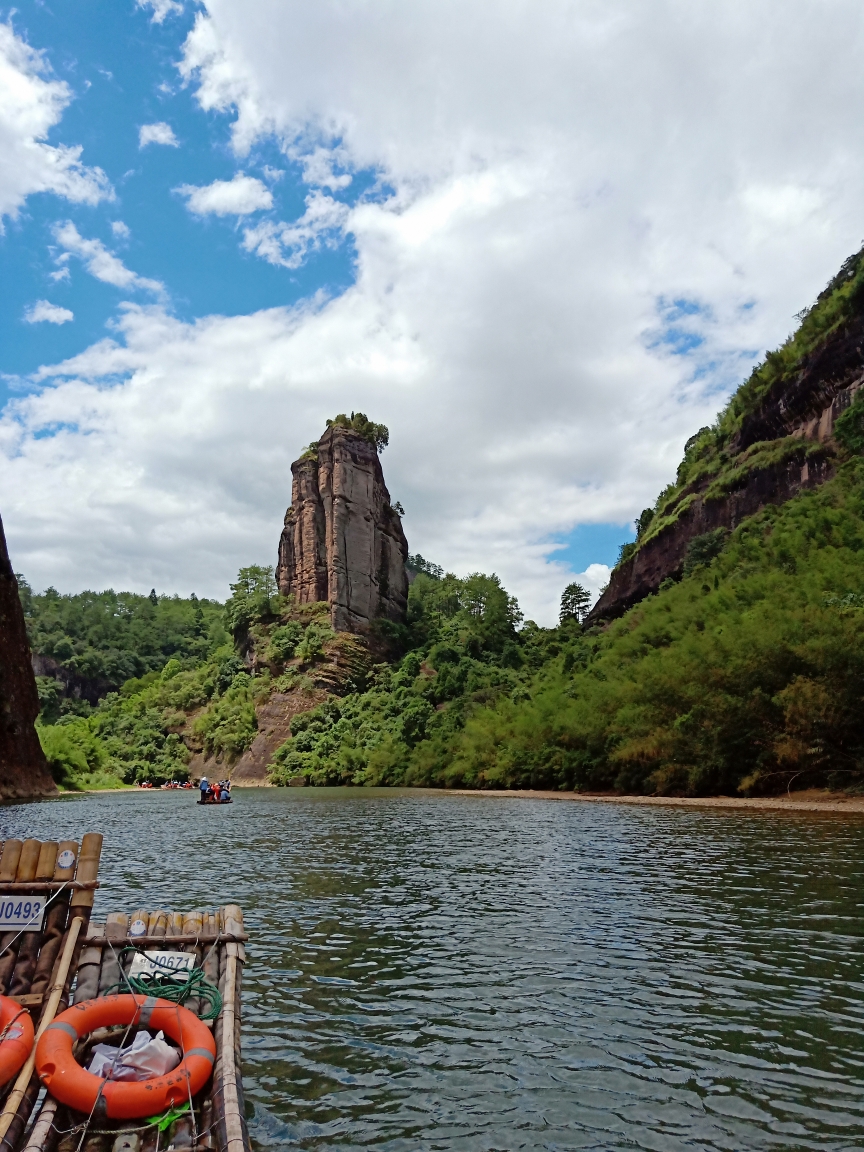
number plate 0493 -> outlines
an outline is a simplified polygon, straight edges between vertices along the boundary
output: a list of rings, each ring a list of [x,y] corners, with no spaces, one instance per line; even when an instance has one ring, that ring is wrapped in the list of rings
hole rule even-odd
[[[41,897],[8,897],[0,895],[0,931],[41,931],[45,907],[45,899]]]

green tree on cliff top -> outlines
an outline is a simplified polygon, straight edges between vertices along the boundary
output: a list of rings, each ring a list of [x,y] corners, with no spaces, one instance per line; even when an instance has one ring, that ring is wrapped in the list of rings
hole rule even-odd
[[[389,429],[384,425],[370,421],[366,415],[361,412],[352,412],[349,418],[344,413],[337,415],[334,419],[326,421],[327,427],[335,426],[353,430],[373,445],[379,453],[389,444]]]

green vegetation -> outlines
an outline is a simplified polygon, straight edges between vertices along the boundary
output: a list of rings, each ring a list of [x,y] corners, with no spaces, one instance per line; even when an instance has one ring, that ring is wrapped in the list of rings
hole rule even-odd
[[[570,621],[582,622],[588,614],[591,598],[589,593],[579,584],[574,582],[568,585],[565,589],[561,599],[559,618],[562,625]]]
[[[325,662],[328,649],[338,647],[350,675],[352,664],[343,657],[351,642],[337,642],[330,627],[326,605],[306,605],[299,611],[277,594],[272,568],[253,566],[241,569],[225,606],[213,602],[110,592],[63,597],[52,590],[36,597],[23,578],[17,578],[35,652],[54,658],[60,676],[74,673],[73,688],[81,679],[75,653],[86,652],[90,667],[131,669],[139,673],[117,684],[106,677],[85,682],[97,703],[68,695],[69,683],[52,676],[38,677],[42,709],[37,729],[54,777],[61,786],[72,789],[110,787],[144,781],[186,780],[193,753],[200,752],[229,768],[251,744],[257,732],[256,706],[268,697],[273,687],[309,689],[313,681],[304,674]],[[62,663],[56,657],[70,647],[74,650]]]
[[[372,422],[362,413],[351,412],[350,418],[344,414],[339,414],[334,419],[325,421],[328,428],[332,426],[350,429],[357,433],[374,446],[380,454],[389,443],[389,431],[385,425]]]
[[[31,649],[55,665],[60,679],[49,676],[39,678],[45,719],[56,720],[65,715],[89,712],[88,706],[129,679],[162,669],[170,659],[195,662],[229,639],[223,625],[221,603],[197,598],[157,597],[155,590],[147,596],[111,591],[62,595],[51,587],[41,594],[34,594],[24,577],[18,574],[19,594],[23,605]]]
[[[835,424],[834,433],[835,437],[841,445],[849,454],[858,455],[864,453],[864,390],[859,390],[855,395],[852,404],[838,419]]]
[[[605,631],[580,629],[568,588],[558,629],[541,629],[529,622],[517,631],[519,611],[494,577],[418,577],[412,585],[409,626],[417,643],[396,665],[375,667],[366,691],[331,700],[293,720],[292,737],[274,757],[273,778],[277,782],[304,775],[310,783],[397,784],[615,790],[655,793],[758,793],[816,784],[848,788],[864,785],[864,566],[864,460],[846,463],[835,480],[751,519],[730,536],[719,530],[692,541],[685,578],[646,600]]]
[[[291,724],[292,737],[274,756],[272,779],[279,784],[301,775],[314,784],[392,784],[412,781],[416,775],[415,758],[440,755],[460,729],[471,710],[498,698],[501,693],[522,693],[533,669],[545,660],[542,638],[553,635],[531,624],[517,632],[522,617],[515,600],[504,591],[497,577],[476,573],[464,579],[439,575],[441,568],[412,556],[412,570],[417,573],[410,588],[407,623],[401,630],[395,625],[381,632],[409,649],[396,666],[385,663],[372,668],[366,678],[365,690],[327,701],[311,711],[298,715]]]

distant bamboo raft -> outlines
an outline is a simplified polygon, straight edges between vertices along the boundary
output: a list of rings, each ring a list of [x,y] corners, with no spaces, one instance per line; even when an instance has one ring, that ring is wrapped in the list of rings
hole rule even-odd
[[[97,1129],[85,1115],[75,1112],[41,1092],[31,1058],[14,1082],[0,1090],[0,1152],[121,1152],[156,1152],[159,1148],[207,1152],[250,1152],[241,1081],[240,1002],[245,936],[242,910],[236,905],[186,912],[138,909],[107,914],[104,924],[90,920],[103,837],[91,833],[80,842],[7,841],[0,857],[0,897],[25,901],[30,890],[48,901],[42,931],[8,932],[0,936],[0,993],[10,995],[32,1013],[39,1035],[69,1004],[124,990],[135,950],[192,952],[207,981],[218,988],[223,1004],[212,1025],[217,1053],[212,1079],[192,1101],[193,1111],[173,1120],[166,1131],[146,1121],[101,1121]],[[108,1029],[79,1042],[75,1057],[86,1066],[93,1044],[112,1039]],[[198,1013],[198,999],[188,999],[185,1006]]]

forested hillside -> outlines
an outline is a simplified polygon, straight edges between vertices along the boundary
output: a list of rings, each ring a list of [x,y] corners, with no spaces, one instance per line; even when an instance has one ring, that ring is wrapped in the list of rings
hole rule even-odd
[[[44,702],[39,732],[57,780],[68,785],[181,778],[198,764],[227,772],[256,740],[262,707],[277,698],[290,716],[290,734],[274,751],[268,769],[273,783],[518,787],[688,794],[771,792],[814,785],[859,789],[864,780],[864,259],[854,256],[802,319],[801,328],[740,387],[711,429],[703,429],[689,442],[676,480],[640,518],[638,541],[625,547],[607,594],[586,622],[586,595],[572,584],[562,599],[560,625],[547,630],[525,620],[495,575],[456,577],[417,556],[409,558],[411,580],[405,623],[377,620],[368,638],[332,632],[327,604],[300,604],[278,594],[271,568],[243,568],[227,604],[110,593],[35,596],[20,582]]]

